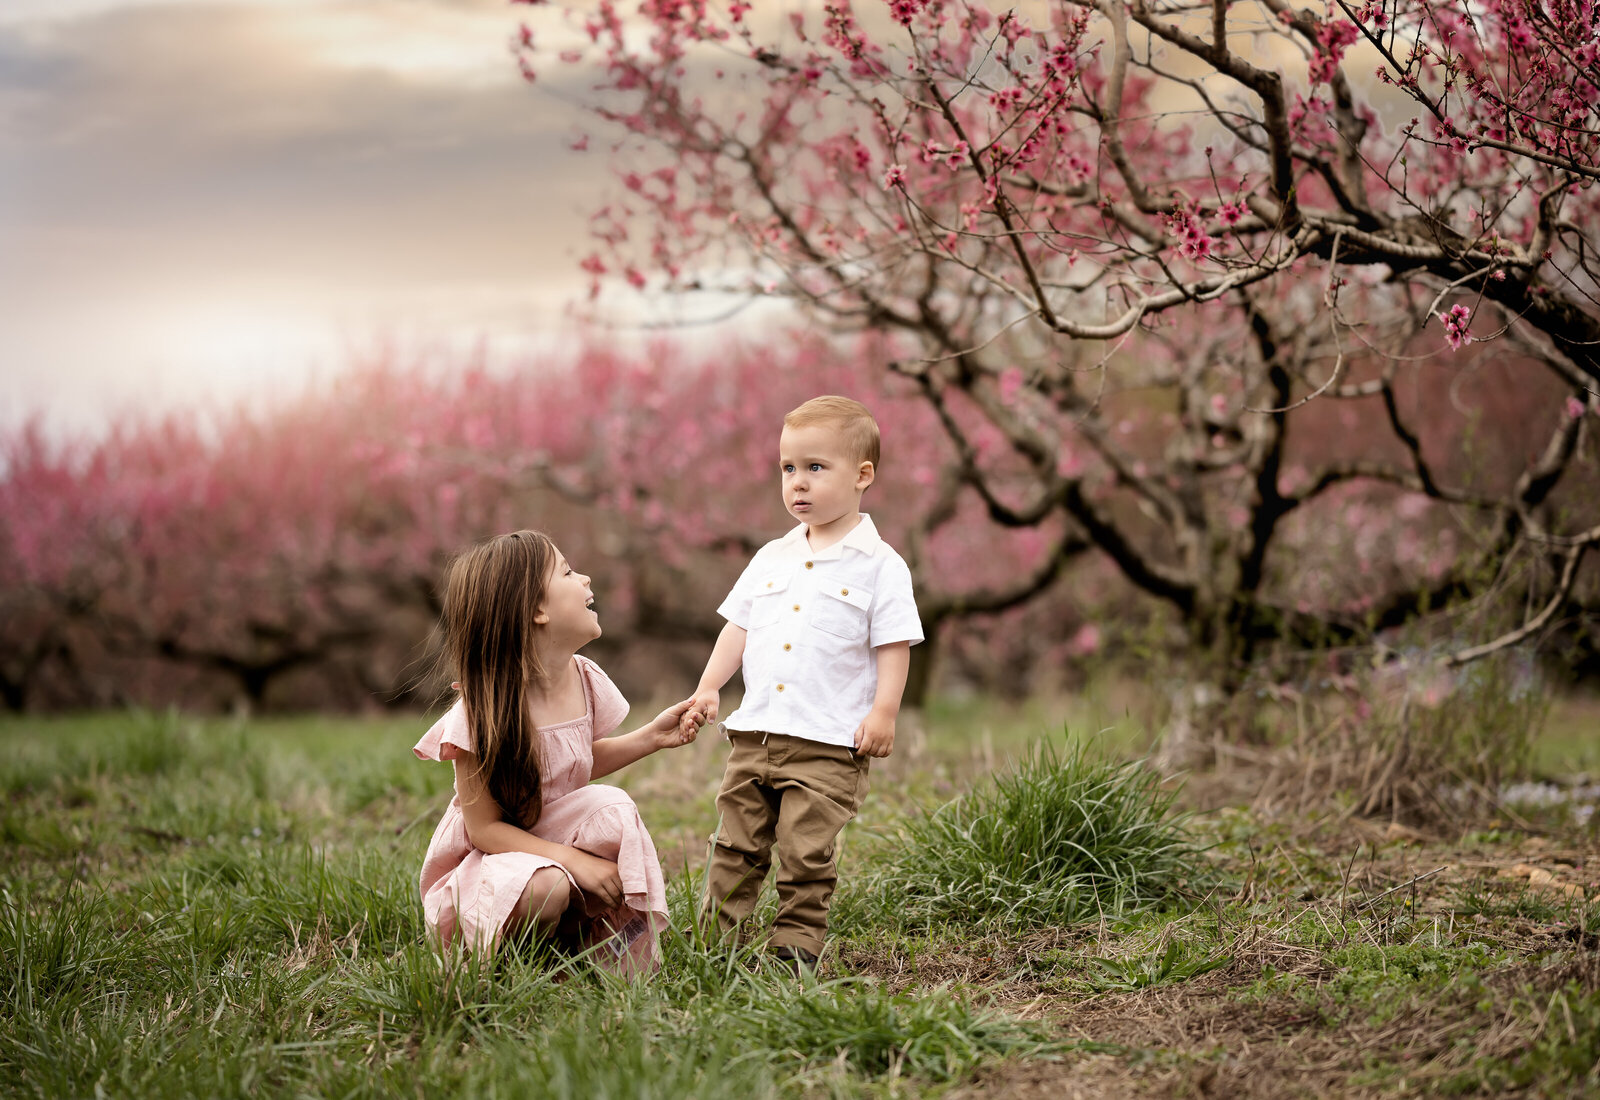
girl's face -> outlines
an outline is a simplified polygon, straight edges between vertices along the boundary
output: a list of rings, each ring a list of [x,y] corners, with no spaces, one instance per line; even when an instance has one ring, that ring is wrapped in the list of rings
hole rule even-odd
[[[602,632],[594,609],[590,577],[575,571],[557,549],[555,565],[545,581],[544,596],[534,620],[552,634],[553,638],[576,648],[600,636]]]

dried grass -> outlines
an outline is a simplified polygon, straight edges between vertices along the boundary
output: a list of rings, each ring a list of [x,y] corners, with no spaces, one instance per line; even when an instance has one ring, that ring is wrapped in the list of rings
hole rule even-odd
[[[1496,798],[1502,783],[1526,769],[1531,745],[1549,713],[1550,695],[1508,654],[1447,676],[1429,667],[1390,666],[1318,694],[1281,693],[1292,719],[1285,743],[1277,750],[1218,745],[1219,757],[1243,764],[1261,775],[1253,806],[1264,815],[1299,815],[1332,809],[1344,818],[1367,818],[1418,829],[1440,829],[1493,815],[1526,825]]]

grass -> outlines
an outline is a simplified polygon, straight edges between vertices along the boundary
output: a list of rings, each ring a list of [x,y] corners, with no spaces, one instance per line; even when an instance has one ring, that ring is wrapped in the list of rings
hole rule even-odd
[[[1175,792],[1163,790],[1159,776],[1136,763],[1095,762],[1079,744],[1058,750],[1052,741],[1040,741],[1012,767],[930,813],[908,817],[892,841],[895,854],[872,879],[865,902],[871,916],[852,916],[854,920],[902,929],[952,923],[983,930],[1071,923],[1107,915],[1121,916],[1177,901],[1200,870],[1197,848],[1181,820],[1172,813]]]
[[[969,700],[936,709],[874,776],[865,813],[845,834],[833,949],[820,979],[796,980],[763,963],[758,950],[707,947],[689,929],[722,750],[711,738],[622,774],[667,854],[672,919],[660,974],[634,985],[531,949],[484,960],[440,955],[426,945],[415,882],[422,852],[448,794],[449,770],[410,758],[421,720],[200,720],[170,713],[0,719],[0,1095],[24,1097],[522,1095],[593,1097],[971,1096],[991,1091],[1030,1095],[1582,1095],[1600,1091],[1600,908],[1592,837],[1500,827],[1452,836],[1390,838],[1380,826],[1311,817],[1263,818],[1244,802],[1186,817],[1178,794],[1124,759],[1141,751],[1137,732],[1123,725],[1095,738],[1042,736],[1069,709],[1038,700],[1011,708]],[[1540,888],[1511,870],[1536,864],[1587,897]]]

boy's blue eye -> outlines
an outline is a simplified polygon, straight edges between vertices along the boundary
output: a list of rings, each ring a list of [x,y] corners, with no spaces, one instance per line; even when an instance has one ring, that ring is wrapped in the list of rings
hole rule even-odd
[[[809,465],[812,472],[820,472],[823,466],[819,463],[813,463]]]

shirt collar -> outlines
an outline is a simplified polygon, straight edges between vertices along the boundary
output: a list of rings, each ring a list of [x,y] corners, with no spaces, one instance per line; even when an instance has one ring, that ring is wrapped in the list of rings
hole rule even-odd
[[[802,522],[784,536],[782,541],[786,549],[811,556],[832,557],[842,553],[843,549],[847,547],[855,549],[869,556],[875,553],[883,541],[869,514],[862,513],[860,521],[842,540],[813,556],[806,539],[806,525]]]

